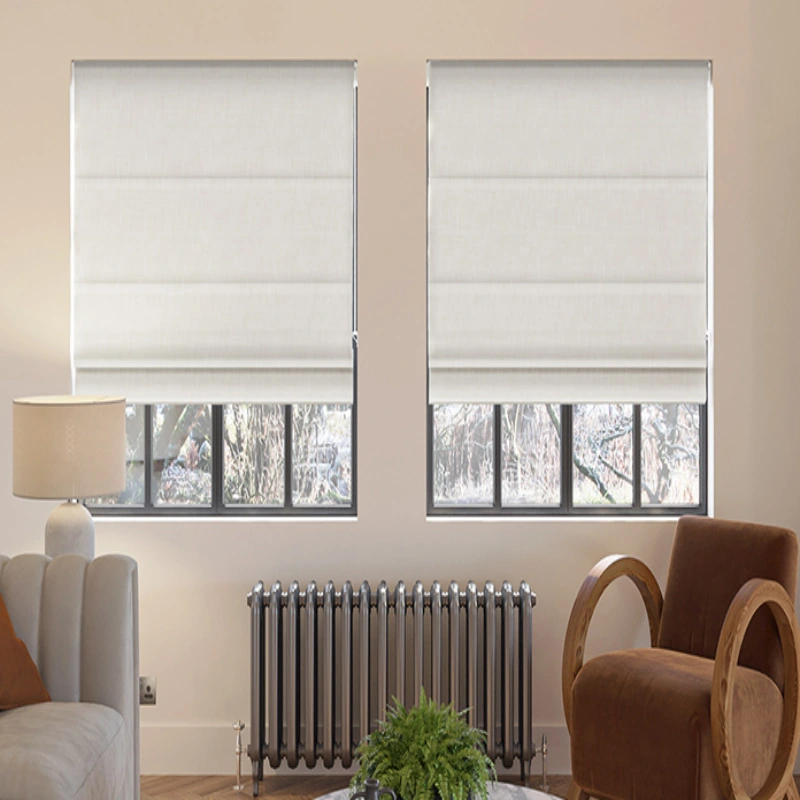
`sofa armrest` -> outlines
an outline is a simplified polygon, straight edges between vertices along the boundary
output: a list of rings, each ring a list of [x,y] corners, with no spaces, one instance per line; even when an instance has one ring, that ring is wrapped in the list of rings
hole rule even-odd
[[[91,561],[78,554],[63,555],[52,559],[43,554],[25,554],[9,558],[0,555],[0,589],[17,636],[25,643],[53,700],[63,702],[89,702],[109,706],[121,714],[131,755],[126,764],[124,798],[139,798],[139,714],[138,567],[133,559],[119,555],[105,555]]]

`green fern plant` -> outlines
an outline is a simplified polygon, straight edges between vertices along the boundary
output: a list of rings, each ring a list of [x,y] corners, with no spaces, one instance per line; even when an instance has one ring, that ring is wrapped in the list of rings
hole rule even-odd
[[[394,698],[394,706],[387,709],[387,719],[377,730],[360,743],[356,751],[359,769],[351,781],[351,791],[355,792],[369,778],[378,779],[382,787],[392,788],[401,800],[488,800],[488,783],[497,777],[493,762],[485,753],[486,732],[469,726],[464,718],[465,712],[457,713],[451,705],[441,706],[428,699],[423,690],[418,706],[407,709]]]

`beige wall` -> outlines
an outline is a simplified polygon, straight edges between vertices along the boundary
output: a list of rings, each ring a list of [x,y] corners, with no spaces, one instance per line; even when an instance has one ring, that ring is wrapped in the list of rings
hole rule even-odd
[[[0,418],[0,438],[8,444],[0,462],[1,552],[40,550],[48,504],[13,499],[11,492],[11,397],[68,391],[69,271],[69,80],[71,59],[224,58],[358,58],[359,64],[359,260],[360,266],[359,521],[99,521],[96,549],[131,553],[140,563],[142,672],[159,677],[159,706],[142,710],[143,769],[147,772],[230,772],[233,719],[248,716],[248,634],[244,594],[256,579],[408,580],[527,579],[540,597],[535,617],[535,724],[551,736],[554,769],[567,769],[567,753],[559,695],[559,662],[567,616],[580,580],[599,556],[623,550],[647,559],[663,583],[674,525],[673,521],[425,521],[425,63],[427,58],[710,58],[714,60],[716,149],[715,292],[716,366],[715,513],[800,527],[798,389],[800,322],[799,232],[800,60],[793,54],[800,17],[795,0],[589,0],[407,0],[398,4],[375,0],[133,0],[0,0]],[[603,602],[591,643],[593,649],[645,642],[644,624],[632,587],[619,587]]]

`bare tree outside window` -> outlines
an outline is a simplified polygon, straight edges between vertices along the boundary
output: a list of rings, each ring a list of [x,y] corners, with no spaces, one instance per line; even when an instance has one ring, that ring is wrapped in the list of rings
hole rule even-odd
[[[705,407],[697,404],[615,404],[521,404],[449,404],[429,406],[431,492],[429,511],[447,513],[541,512],[591,514],[593,509],[616,508],[625,513],[705,511],[702,465]],[[634,485],[641,485],[641,496],[634,498]],[[500,481],[496,480],[493,469],[500,463]],[[495,435],[495,425],[499,426],[499,442]]]
[[[493,406],[486,404],[445,404],[434,406],[433,476],[434,486],[434,503],[443,505],[454,504],[491,505],[493,501],[493,457],[494,437]]]
[[[256,513],[346,514],[355,511],[353,479],[353,406],[349,404],[229,404],[216,407],[208,404],[127,406],[127,487],[120,495],[90,499],[85,502],[100,513],[120,513],[123,507],[139,513],[185,513],[197,508],[197,514]],[[149,480],[151,497],[145,497],[145,487]],[[292,480],[287,487],[287,470],[291,470]],[[286,420],[290,416],[293,424],[287,429]],[[291,440],[291,453],[286,449]]]
[[[285,423],[284,407],[280,405],[246,404],[225,405],[223,412],[224,474],[223,502],[227,505],[282,506],[284,501],[284,479],[285,457],[284,453]]]
[[[652,505],[691,506],[700,503],[700,407],[695,404],[643,404],[642,409],[642,505]]]
[[[172,405],[162,404],[153,406],[153,478],[153,505],[167,505],[206,506],[211,504],[211,405]]]
[[[558,506],[560,502],[561,486],[560,406],[541,404],[502,405],[502,468],[503,472],[502,499],[504,505],[535,506]]]
[[[628,404],[581,404],[573,406],[573,501],[575,505],[603,504],[616,505],[631,505],[633,497],[633,460],[632,456],[633,406]]]
[[[352,502],[352,416],[351,405],[324,405],[300,404],[292,406],[293,504],[298,505],[346,505]]]

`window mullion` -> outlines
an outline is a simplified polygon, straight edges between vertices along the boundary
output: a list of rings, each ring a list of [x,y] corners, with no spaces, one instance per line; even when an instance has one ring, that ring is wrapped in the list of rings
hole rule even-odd
[[[224,486],[224,446],[223,423],[224,410],[222,405],[212,405],[212,509],[217,513],[224,510],[223,490]]]
[[[573,418],[571,405],[561,405],[561,486],[562,508],[566,513],[571,513],[573,509],[573,484],[572,480],[573,472],[571,468],[572,464],[573,432]]]
[[[632,509],[641,509],[641,465],[642,461],[641,454],[641,405],[637,404],[633,406],[632,455]]]
[[[152,498],[153,454],[152,429],[152,405],[148,404],[144,406],[144,510],[153,510],[154,504]]]
[[[292,443],[293,433],[292,424],[293,418],[291,405],[287,404],[284,408],[285,419],[284,424],[285,429],[284,444],[284,508],[289,509],[293,507],[292,496],[293,462],[293,450]]]
[[[502,409],[500,404],[495,404],[493,410],[493,424],[494,428],[493,433],[493,471],[494,475],[493,502],[493,507],[498,510],[502,508],[502,444],[501,440],[502,432]]]

